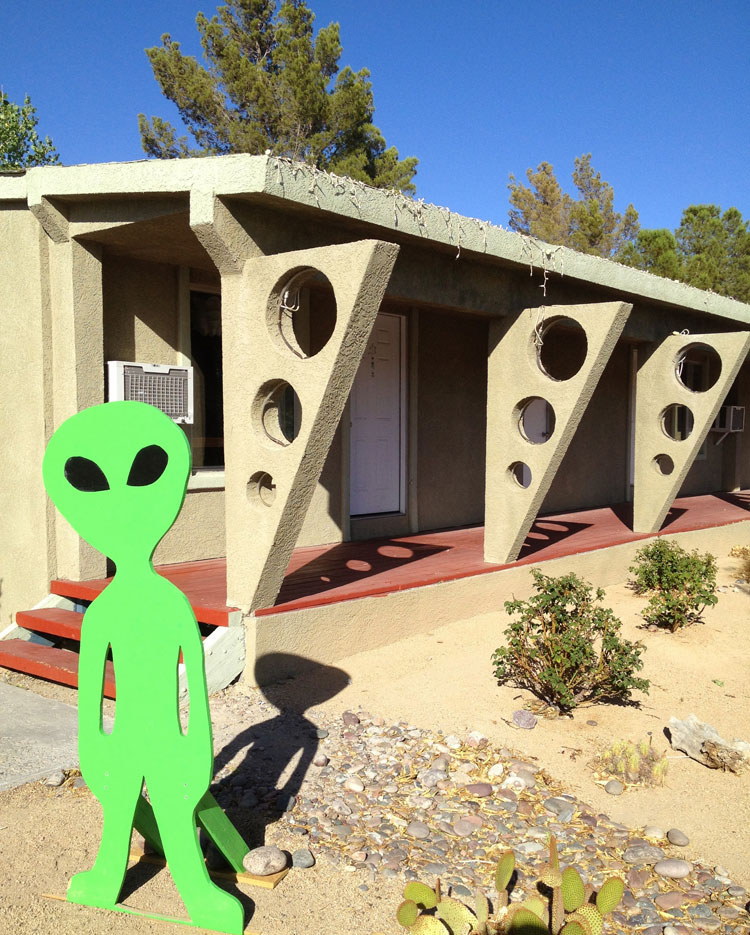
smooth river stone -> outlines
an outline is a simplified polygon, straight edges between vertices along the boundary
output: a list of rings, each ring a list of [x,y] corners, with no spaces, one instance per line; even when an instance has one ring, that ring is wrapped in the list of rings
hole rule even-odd
[[[654,901],[657,906],[664,910],[670,910],[680,907],[686,900],[685,894],[677,891],[671,891],[673,892],[664,893],[655,897]]]
[[[453,825],[453,830],[454,834],[460,837],[467,837],[477,830],[477,826],[475,824],[464,819],[458,819]]]
[[[653,868],[654,872],[662,876],[672,879],[681,879],[687,877],[692,870],[692,865],[686,861],[676,858],[666,858],[658,861]]]
[[[410,836],[417,839],[427,839],[430,835],[430,829],[425,823],[418,821],[413,821],[406,827],[406,833]]]
[[[522,729],[530,730],[536,727],[538,718],[529,711],[522,709],[513,712],[512,717],[513,724]]]
[[[685,833],[678,829],[672,828],[667,833],[667,837],[670,843],[677,846],[687,846],[689,843],[689,838]]]
[[[472,795],[480,798],[490,796],[492,792],[492,787],[489,783],[481,782],[473,783],[465,787],[465,791]]]
[[[277,847],[272,845],[258,847],[249,851],[243,859],[243,865],[246,872],[258,876],[267,876],[283,870],[287,865],[287,856]]]

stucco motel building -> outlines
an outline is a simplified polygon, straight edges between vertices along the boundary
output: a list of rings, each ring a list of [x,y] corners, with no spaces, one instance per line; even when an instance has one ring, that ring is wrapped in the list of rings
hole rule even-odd
[[[634,553],[650,535],[669,535],[688,547],[709,548],[731,526],[731,542],[750,543],[750,444],[744,422],[750,399],[750,306],[502,229],[497,226],[271,156],[238,156],[40,168],[0,174],[1,423],[0,664],[75,684],[81,613],[114,571],[110,563],[80,540],[47,500],[40,471],[45,444],[59,423],[80,410],[119,397],[153,402],[181,424],[190,441],[194,461],[183,510],[153,556],[158,569],[185,589],[202,626],[211,688],[242,674],[252,680],[260,657],[278,660],[267,671],[284,676],[309,659],[325,663],[467,615],[502,608],[502,601],[529,590],[532,563],[553,574],[574,570],[600,585],[623,580]]]

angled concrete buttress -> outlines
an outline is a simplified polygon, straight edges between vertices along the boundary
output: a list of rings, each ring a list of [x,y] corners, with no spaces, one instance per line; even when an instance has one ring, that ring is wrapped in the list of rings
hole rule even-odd
[[[274,603],[378,311],[398,253],[398,245],[372,240],[248,259],[241,274],[223,278],[225,393],[232,393],[235,418],[225,428],[227,571],[227,603],[248,612]],[[324,274],[333,289],[336,307],[335,324],[323,348],[308,356],[295,328],[295,313],[300,303],[294,284],[310,271]],[[282,428],[283,410],[288,409],[291,390],[295,391],[295,436]]]
[[[506,563],[516,559],[633,306],[620,302],[526,309],[516,319],[493,321],[490,332],[488,370],[487,441],[485,503],[485,562]],[[561,369],[564,379],[557,379],[546,370],[542,353],[545,342],[566,327],[578,333],[579,361],[563,360]],[[547,431],[531,434],[531,415],[546,411]]]
[[[694,335],[671,335],[662,342],[638,371],[636,390],[636,417],[633,528],[634,532],[653,533],[658,531],[708,433],[722,403],[750,349],[750,332],[740,332]],[[689,389],[680,377],[682,363],[691,350],[702,348],[717,355],[712,369],[718,378],[708,389],[697,391]],[[692,431],[687,432],[687,437],[678,440],[668,434],[666,421],[672,406],[686,406],[692,416]]]

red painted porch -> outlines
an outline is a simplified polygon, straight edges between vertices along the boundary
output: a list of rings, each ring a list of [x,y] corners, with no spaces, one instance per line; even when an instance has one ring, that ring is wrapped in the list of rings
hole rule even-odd
[[[482,525],[399,537],[295,549],[275,606],[256,611],[260,616],[389,593],[491,572],[509,566],[484,563]],[[548,515],[537,519],[526,540],[516,564],[531,564],[648,538],[630,530],[631,504]],[[200,621],[224,626],[230,609],[226,605],[226,563],[225,558],[160,566],[156,569],[186,593]],[[666,535],[725,525],[750,519],[750,490],[676,499],[659,533]],[[54,581],[52,591],[91,600],[105,587],[109,579],[75,583]]]

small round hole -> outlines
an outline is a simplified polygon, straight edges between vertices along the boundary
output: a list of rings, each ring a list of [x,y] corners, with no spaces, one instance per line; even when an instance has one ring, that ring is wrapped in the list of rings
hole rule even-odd
[[[705,392],[715,385],[720,376],[722,368],[721,358],[715,350],[707,345],[699,343],[688,344],[680,350],[675,363],[675,374],[680,385],[693,392]]]
[[[279,348],[287,350],[302,358],[313,357],[323,349],[330,339],[335,328],[337,315],[335,295],[330,282],[323,274],[312,268],[301,268],[287,273],[277,284],[271,292],[267,309],[267,324],[273,341]]]
[[[520,461],[516,461],[511,464],[508,469],[508,473],[514,483],[523,488],[528,488],[531,483],[532,476],[531,471],[528,465]]]
[[[661,415],[661,421],[662,429],[666,436],[676,441],[681,441],[687,439],[693,431],[694,423],[693,413],[687,406],[679,404],[674,404],[665,408]]]
[[[548,320],[541,328],[541,345],[535,342],[535,352],[538,365],[543,372],[553,380],[562,381],[570,379],[580,371],[586,359],[588,346],[585,330],[576,320],[565,316],[557,316]]]
[[[266,472],[260,471],[252,475],[247,485],[247,493],[248,499],[252,504],[270,507],[273,503],[276,496],[276,487],[270,474]]]
[[[674,463],[671,457],[665,454],[660,454],[655,456],[652,462],[657,472],[665,477],[673,473],[674,467]]]
[[[555,415],[554,410],[547,400],[540,397],[530,397],[518,403],[515,409],[518,421],[518,428],[524,438],[532,444],[542,444],[548,441],[555,431]]]
[[[288,382],[281,380],[272,380],[262,385],[253,402],[251,409],[251,416],[254,427],[273,443],[283,446],[289,445],[298,435],[302,419],[302,408],[297,394]]]

